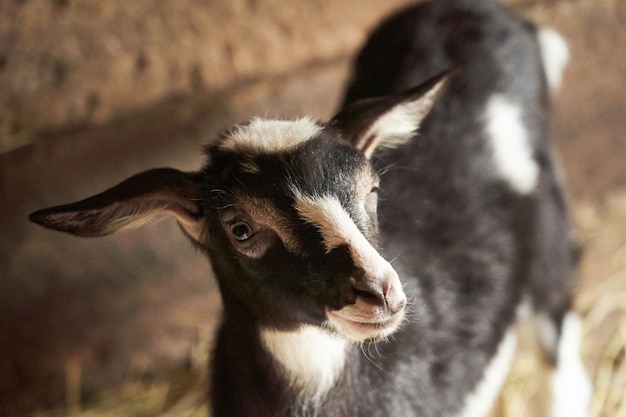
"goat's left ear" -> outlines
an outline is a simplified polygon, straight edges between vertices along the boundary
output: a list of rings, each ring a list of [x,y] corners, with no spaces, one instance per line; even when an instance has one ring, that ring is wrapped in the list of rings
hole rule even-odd
[[[394,148],[408,142],[415,134],[422,121],[432,108],[437,98],[447,83],[459,71],[451,70],[436,76],[422,84],[403,93],[376,98],[360,100],[349,104],[336,115],[329,123],[340,131],[345,139],[354,146],[362,151],[367,158],[371,157],[375,150],[386,148]]]
[[[197,174],[190,174],[168,168],[150,170],[138,174],[99,194],[78,202],[39,210],[30,215],[30,220],[45,227],[85,237],[95,237],[107,235],[123,229],[135,228],[151,221],[161,215],[170,215],[176,218],[188,234],[197,241],[202,230],[203,216],[201,204],[201,182]]]

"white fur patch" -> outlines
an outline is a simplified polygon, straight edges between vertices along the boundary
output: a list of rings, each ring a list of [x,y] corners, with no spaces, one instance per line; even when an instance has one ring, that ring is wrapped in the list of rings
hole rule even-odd
[[[298,212],[305,221],[318,227],[323,237],[327,252],[338,246],[357,242],[364,238],[352,219],[337,199],[332,197],[315,197],[305,196],[295,189],[295,206]]]
[[[570,312],[566,316],[563,322],[558,348],[557,367],[553,376],[552,382],[553,396],[552,417],[587,417],[593,390],[580,356],[580,346],[582,333],[580,319],[576,313]]]
[[[517,339],[514,329],[510,329],[501,342],[495,355],[486,369],[482,380],[476,387],[474,391],[467,396],[465,401],[465,405],[458,417],[483,417],[487,415],[507,377],[516,349]]]
[[[228,136],[223,141],[219,146],[223,149],[239,152],[262,153],[272,153],[290,150],[300,144],[307,141],[321,133],[322,127],[311,118],[306,117],[300,119],[288,121],[282,120],[269,120],[258,118],[251,120],[248,124],[238,127]]]
[[[564,70],[570,59],[570,53],[566,42],[560,34],[554,30],[549,28],[541,28],[537,35],[541,51],[542,60],[548,85],[552,94],[556,93],[560,87],[562,80]]]
[[[486,110],[486,131],[489,136],[495,164],[499,173],[511,186],[514,190],[522,194],[526,194],[532,192],[536,186],[538,180],[539,168],[533,156],[532,146],[529,140],[528,134],[522,120],[520,107],[502,95],[493,95],[488,103]]]
[[[330,197],[307,197],[295,191],[296,208],[304,220],[317,227],[322,235],[328,252],[341,245],[347,245],[351,250],[355,263],[372,276],[383,276],[391,266],[368,241],[358,228],[350,216],[336,198]]]
[[[333,335],[313,326],[304,326],[297,331],[287,332],[272,330],[261,330],[261,339],[267,350],[279,364],[293,389],[301,393],[301,400],[303,405],[314,404],[322,400],[324,395],[332,388],[345,365],[346,351],[349,341]]]

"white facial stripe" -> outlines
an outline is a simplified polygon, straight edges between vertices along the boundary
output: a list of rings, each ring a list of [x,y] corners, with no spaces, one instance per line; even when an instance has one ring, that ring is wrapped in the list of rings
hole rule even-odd
[[[311,404],[320,401],[331,388],[342,371],[345,363],[345,356],[348,343],[345,339],[334,336],[316,327],[304,326],[298,330],[290,332],[285,332],[273,330],[261,330],[261,339],[266,349],[279,364],[291,386],[301,393],[302,401]]]
[[[515,330],[510,329],[500,343],[497,351],[485,371],[482,379],[471,394],[466,397],[465,404],[461,412],[457,417],[481,417],[487,415],[508,375],[509,369],[515,353],[517,341]]]
[[[326,197],[313,197],[305,196],[296,191],[295,196],[296,209],[305,221],[316,226],[320,231],[323,236],[327,252],[341,245],[349,245],[353,242],[359,240],[359,236],[362,236],[352,219],[345,211],[341,204],[336,198]]]
[[[246,125],[240,126],[227,137],[223,141],[219,146],[223,149],[238,152],[263,153],[274,153],[288,150],[318,135],[323,128],[312,119],[307,117],[291,121],[277,120],[267,120],[258,118],[254,119]]]
[[[532,147],[527,131],[523,125],[520,108],[502,95],[494,95],[488,102],[486,110],[486,131],[489,136],[496,168],[501,176],[509,183],[514,190],[522,194],[530,193],[537,185],[539,169],[533,155]]]
[[[347,245],[351,252],[355,263],[373,276],[378,276],[380,272],[391,267],[367,240],[338,200],[333,197],[309,197],[296,192],[295,195],[296,209],[305,221],[316,226],[322,235],[326,249],[329,253],[333,248],[343,245]]]

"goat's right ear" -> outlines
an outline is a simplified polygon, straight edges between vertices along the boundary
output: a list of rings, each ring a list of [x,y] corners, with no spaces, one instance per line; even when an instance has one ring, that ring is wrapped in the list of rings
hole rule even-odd
[[[330,125],[340,130],[344,138],[354,146],[362,151],[367,158],[371,157],[375,150],[385,148],[394,148],[407,142],[414,136],[420,124],[432,108],[437,98],[450,79],[459,72],[455,69],[438,75],[418,86],[403,93],[376,98],[360,100],[349,104],[343,109],[330,121]]]
[[[45,227],[85,237],[94,237],[107,235],[122,229],[136,228],[163,214],[173,215],[192,238],[198,239],[202,230],[201,182],[199,174],[190,174],[168,168],[161,168],[140,173],[99,194],[81,201],[36,211],[29,216],[30,220]]]

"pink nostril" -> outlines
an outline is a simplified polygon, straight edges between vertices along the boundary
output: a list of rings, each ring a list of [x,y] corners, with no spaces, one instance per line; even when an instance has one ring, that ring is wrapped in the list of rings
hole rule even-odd
[[[365,300],[370,302],[381,306],[386,304],[386,292],[381,285],[379,285],[376,283],[368,281],[358,281],[352,284],[356,294],[356,295],[361,297]]]
[[[353,287],[355,292],[358,297],[361,297],[362,300],[374,305],[384,307],[389,313],[394,314],[402,310],[406,303],[406,298],[403,292],[395,289],[391,280],[386,280],[382,282],[362,280],[353,283]]]

